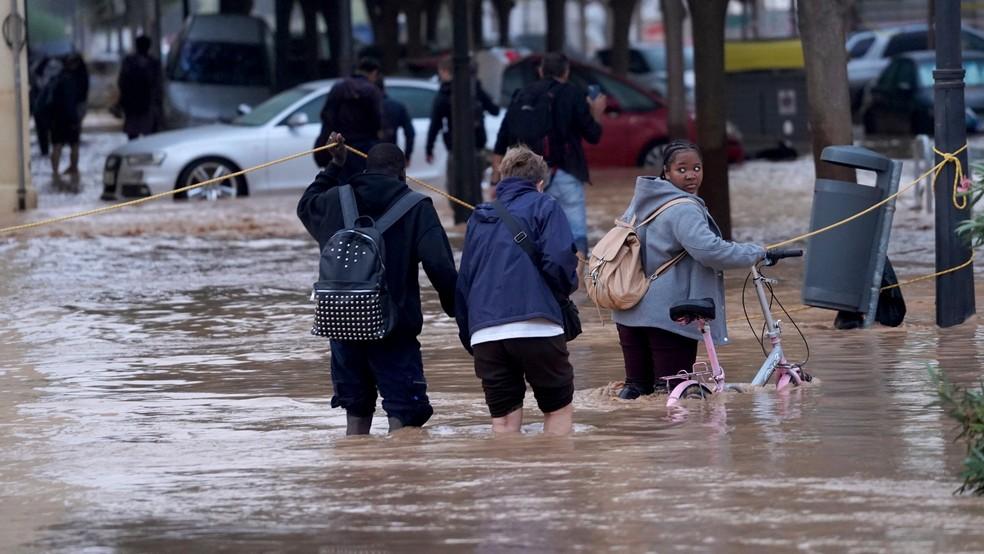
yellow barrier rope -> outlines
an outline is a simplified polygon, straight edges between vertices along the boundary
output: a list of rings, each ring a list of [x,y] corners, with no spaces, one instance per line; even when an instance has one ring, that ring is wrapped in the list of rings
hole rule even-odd
[[[933,150],[943,156],[943,160],[906,185],[902,187],[895,193],[865,209],[849,217],[819,229],[773,244],[767,245],[767,249],[777,248],[803,240],[820,234],[843,225],[861,217],[875,210],[893,200],[917,184],[926,177],[933,173],[933,185],[935,189],[935,182],[944,165],[948,163],[956,163],[957,175],[962,176],[962,168],[957,155],[969,147],[966,144],[952,154],[946,154]],[[956,186],[959,180],[954,183],[954,201],[956,207]]]
[[[953,206],[959,210],[966,209],[968,200],[966,196],[960,197],[958,194],[958,188],[963,179],[963,172],[962,165],[957,157],[960,152],[968,147],[966,144],[962,148],[951,154],[942,152],[934,146],[932,151],[944,159],[939,163],[940,168],[934,175],[931,185],[934,192],[937,178],[942,171],[942,165],[946,163],[955,163],[955,169],[953,187],[951,195]],[[963,201],[959,203],[958,199]]]
[[[108,212],[152,201],[216,183],[225,180],[234,178],[278,164],[334,147],[338,143],[332,143],[306,151],[290,155],[239,171],[176,189],[133,200],[99,208],[41,220],[33,222],[0,229],[0,235],[7,234],[84,217]]]
[[[444,197],[451,201],[473,211],[476,207],[452,195],[429,184],[407,175],[407,179]],[[356,149],[346,145],[346,148],[350,151],[366,159],[368,155]]]

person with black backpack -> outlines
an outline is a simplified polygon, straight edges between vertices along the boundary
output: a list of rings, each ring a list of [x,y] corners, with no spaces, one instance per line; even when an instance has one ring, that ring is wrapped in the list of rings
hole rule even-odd
[[[319,280],[313,289],[317,304],[313,334],[330,338],[331,372],[334,394],[330,405],[347,410],[347,434],[369,434],[378,391],[382,398],[382,405],[388,417],[390,430],[422,426],[433,413],[426,391],[418,336],[423,324],[417,266],[421,265],[439,295],[443,311],[451,317],[454,313],[454,292],[457,274],[448,239],[430,199],[409,189],[405,183],[405,155],[394,143],[380,143],[369,150],[365,171],[343,184],[338,177],[346,163],[345,137],[333,132],[327,139],[339,145],[329,150],[332,160],[302,195],[296,212],[307,230],[318,242],[321,254]]]
[[[570,74],[570,62],[564,54],[554,52],[543,55],[539,70],[541,79],[516,91],[511,100],[498,134],[492,159],[492,184],[499,181],[498,164],[509,146],[524,144],[545,158],[552,172],[545,192],[559,201],[570,224],[578,250],[585,258],[588,253],[586,211],[584,197],[584,183],[589,182],[589,174],[581,140],[596,144],[600,141],[602,132],[601,122],[607,103],[605,94],[598,94],[592,98],[583,90],[568,81]]]

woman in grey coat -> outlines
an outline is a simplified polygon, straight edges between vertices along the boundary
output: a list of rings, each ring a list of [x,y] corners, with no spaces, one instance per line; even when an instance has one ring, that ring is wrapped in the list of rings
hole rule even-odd
[[[697,145],[684,141],[672,141],[664,150],[663,174],[659,177],[638,177],[634,196],[623,218],[627,222],[634,216],[640,222],[670,200],[683,197],[693,201],[672,206],[648,224],[638,229],[639,240],[643,247],[643,263],[648,276],[662,264],[682,251],[688,253],[681,260],[650,284],[647,293],[638,304],[628,310],[617,310],[613,313],[625,362],[625,385],[619,396],[624,399],[633,399],[645,394],[652,394],[658,387],[665,391],[666,382],[661,377],[672,375],[683,369],[690,370],[695,360],[700,334],[695,324],[681,325],[669,319],[669,307],[677,302],[693,298],[713,298],[717,314],[710,326],[716,343],[728,342],[725,320],[723,269],[748,268],[766,256],[763,246],[749,243],[736,243],[722,239],[719,228],[710,216],[703,201],[696,194],[702,182],[702,159]]]

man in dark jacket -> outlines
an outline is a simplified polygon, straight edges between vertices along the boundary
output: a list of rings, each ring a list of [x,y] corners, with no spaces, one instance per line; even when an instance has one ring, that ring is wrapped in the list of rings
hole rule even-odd
[[[606,97],[602,94],[593,99],[587,98],[585,92],[569,82],[570,63],[563,53],[549,53],[543,56],[539,70],[541,80],[529,84],[524,90],[527,96],[535,97],[545,94],[552,96],[552,124],[546,138],[547,147],[546,160],[552,172],[545,192],[555,198],[561,205],[570,223],[577,247],[583,256],[587,256],[587,228],[584,195],[584,184],[590,180],[582,143],[582,139],[594,145],[600,141],[602,132],[601,122],[607,103]],[[497,182],[499,177],[498,164],[507,147],[517,145],[516,130],[510,127],[516,123],[524,121],[522,117],[511,117],[508,112],[499,131],[494,149],[492,182]]]
[[[454,183],[453,137],[452,120],[452,90],[453,66],[451,58],[443,58],[438,64],[438,74],[441,84],[433,102],[425,149],[427,164],[433,163],[433,154],[437,136],[441,133],[447,153],[446,178],[448,183]],[[484,90],[476,78],[474,84],[474,125],[476,156],[474,180],[479,184],[488,164],[487,155],[487,135],[484,118],[486,112],[494,116],[499,114],[499,108]]]
[[[149,53],[153,42],[149,37],[142,35],[135,40],[136,52],[125,57],[122,63],[118,78],[119,102],[124,118],[124,131],[130,140],[159,131],[162,113],[161,68],[160,62]]]
[[[524,147],[514,147],[507,152],[500,165],[503,177],[496,187],[497,200],[525,231],[537,254],[535,262],[515,240],[514,235],[489,203],[478,206],[468,223],[455,299],[456,317],[462,342],[473,354],[476,374],[481,379],[495,432],[519,432],[522,424],[522,404],[526,389],[524,379],[530,383],[539,407],[545,414],[544,433],[568,434],[572,426],[573,369],[568,359],[561,308],[556,298],[569,296],[577,288],[576,259],[573,236],[563,211],[555,200],[540,192],[549,170],[543,158]]]
[[[359,61],[355,74],[334,84],[327,95],[320,116],[322,124],[322,129],[315,143],[316,148],[329,143],[327,139],[332,132],[336,132],[344,136],[348,144],[366,154],[379,141],[382,127],[382,94],[376,84],[381,76],[381,67],[379,62],[373,58],[364,57]],[[360,156],[349,156],[339,177],[344,182],[365,169],[365,160]],[[329,166],[332,157],[325,151],[319,151],[313,155],[319,168]]]
[[[412,156],[416,134],[411,117],[405,105],[399,101],[390,97],[386,92],[384,80],[380,77],[377,84],[382,94],[382,120],[381,141],[397,144],[397,132],[402,129],[405,144],[404,151],[408,166]]]
[[[388,291],[396,305],[397,322],[393,331],[384,340],[365,342],[331,340],[331,373],[334,390],[331,406],[347,410],[347,434],[368,434],[378,391],[392,431],[405,426],[422,426],[433,413],[427,394],[418,336],[423,324],[417,266],[421,264],[438,293],[443,310],[449,315],[454,314],[454,289],[457,275],[449,242],[430,199],[420,202],[384,233],[386,278]],[[369,149],[366,171],[347,182],[353,187],[359,214],[377,219],[410,190],[405,183],[405,159],[402,151],[394,145],[385,143]],[[331,162],[302,195],[297,208],[298,217],[321,248],[344,226],[337,187],[342,183],[338,177],[346,163],[345,138],[333,132],[327,139],[341,145],[330,150]]]

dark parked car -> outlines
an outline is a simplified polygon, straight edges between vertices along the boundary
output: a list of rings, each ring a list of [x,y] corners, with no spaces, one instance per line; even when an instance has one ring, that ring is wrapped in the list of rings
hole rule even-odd
[[[933,71],[935,67],[935,53],[931,51],[905,53],[893,59],[866,93],[861,110],[861,116],[866,134],[932,134],[934,129],[934,111]],[[968,131],[976,131],[978,118],[984,115],[984,52],[964,51],[966,116]]]
[[[654,166],[661,164],[661,148],[668,140],[668,111],[662,98],[657,94],[631,81],[619,77],[600,67],[572,61],[570,82],[585,91],[590,84],[597,84],[608,97],[608,108],[602,122],[603,132],[599,145],[583,144],[589,167]],[[525,58],[507,67],[502,78],[500,104],[507,106],[515,91],[538,78],[539,56],[534,55]],[[744,158],[744,151],[737,131],[730,129],[728,139],[728,162],[741,162]],[[690,138],[695,139],[694,123],[691,118],[688,122]]]

